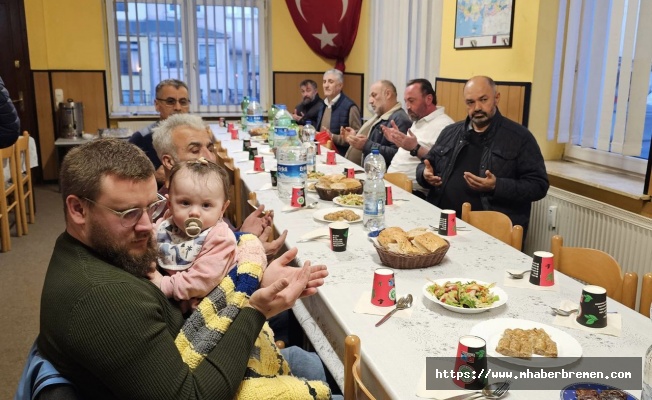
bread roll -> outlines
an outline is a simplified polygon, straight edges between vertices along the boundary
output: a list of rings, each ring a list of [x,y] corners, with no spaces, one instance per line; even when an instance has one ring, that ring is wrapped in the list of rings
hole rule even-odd
[[[448,244],[445,240],[431,232],[425,232],[425,233],[418,235],[414,238],[414,242],[417,247],[429,253],[435,252],[438,249]]]
[[[337,182],[338,183],[333,183],[330,185],[330,189],[334,189],[339,190],[347,189],[347,185],[345,183]]]
[[[388,245],[391,243],[398,243],[402,239],[407,239],[407,235],[401,228],[397,227],[390,227],[382,230],[378,237],[378,241],[384,248],[389,249]]]
[[[417,236],[427,232],[427,228],[425,227],[417,227],[419,228],[415,228],[407,232],[407,234],[408,238],[412,240],[413,239]]]

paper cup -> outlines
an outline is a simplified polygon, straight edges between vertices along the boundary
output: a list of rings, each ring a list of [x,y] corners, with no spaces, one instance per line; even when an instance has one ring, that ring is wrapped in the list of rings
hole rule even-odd
[[[602,287],[593,285],[588,285],[583,288],[580,301],[580,313],[576,319],[578,323],[584,326],[592,328],[603,328],[607,326],[607,296],[606,289]]]
[[[440,235],[449,236],[456,236],[456,214],[455,210],[441,210],[438,232]]]
[[[348,168],[348,167],[344,169],[344,175],[348,176],[346,177],[349,178],[355,178],[355,169],[353,168]]]
[[[233,122],[229,122],[228,125],[228,131],[230,131],[234,129],[234,124]]]
[[[254,160],[254,157],[258,155],[258,152],[257,147],[250,147],[249,150],[249,160]]]
[[[387,307],[394,306],[396,303],[396,295],[394,273],[391,269],[383,268],[379,268],[374,271],[374,275],[372,293],[371,303],[376,306]]]
[[[277,182],[278,184],[277,177],[277,171],[276,169],[272,169],[271,171],[270,169],[270,175],[271,179],[272,187],[277,187]]]
[[[255,155],[257,156],[254,156],[254,171],[257,171],[261,172],[265,170],[264,161],[263,156],[259,155]]]
[[[453,379],[454,384],[462,388],[470,390],[480,390],[487,384],[487,368],[486,345],[485,340],[477,336],[469,335],[465,335],[459,339]]]
[[[554,262],[552,253],[543,251],[536,251],[534,254],[530,277],[530,283],[539,286],[554,286]]]
[[[251,146],[251,140],[249,139],[245,139],[244,138],[243,143],[242,151],[244,151],[248,152]]]
[[[239,131],[237,129],[233,128],[234,129],[230,129],[229,132],[232,140],[238,140],[239,138]]]
[[[386,193],[386,199],[385,204],[388,205],[393,205],[393,202],[392,189],[390,185],[386,185],[385,187]]]
[[[342,252],[346,250],[348,235],[349,228],[349,224],[343,221],[340,221],[329,224],[330,240],[331,251],[332,250],[336,252]]]
[[[336,152],[332,150],[330,150],[327,153],[326,165],[336,165]]]
[[[291,202],[291,206],[294,207],[304,207],[305,205],[305,201],[304,188],[301,186],[296,186],[292,188]]]
[[[319,141],[314,141],[316,152],[315,154],[317,155],[321,155],[321,145]]]

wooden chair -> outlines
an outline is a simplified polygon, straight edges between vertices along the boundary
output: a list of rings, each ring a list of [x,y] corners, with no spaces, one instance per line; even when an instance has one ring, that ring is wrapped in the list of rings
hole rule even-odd
[[[361,377],[361,368],[360,364],[361,358],[360,349],[361,345],[359,337],[355,335],[348,335],[345,340],[344,373],[344,391],[343,395],[345,400],[353,400],[366,399],[375,400],[375,398],[366,387],[363,383]]]
[[[395,172],[393,173],[387,173],[384,175],[384,179],[397,186],[410,193],[412,193],[413,182],[408,177],[405,173]]]
[[[31,172],[29,145],[29,133],[25,130],[22,135],[15,144],[15,157],[18,188],[18,200],[21,217],[23,233],[28,234],[28,223],[32,224],[35,223],[35,211]],[[21,172],[24,164],[25,172]]]
[[[471,203],[465,202],[462,207],[462,220],[501,241],[511,246],[520,251],[522,249],[523,233],[523,228],[519,225],[513,225],[509,217],[502,213],[494,211],[471,211]]]
[[[643,277],[642,284],[640,301],[639,310],[640,313],[647,317],[650,317],[650,307],[652,303],[652,273],[646,273]]]
[[[18,181],[17,174],[15,145],[6,148],[0,149],[0,169],[2,172],[2,179],[0,183],[0,251],[6,252],[11,250],[9,213],[13,211],[15,216],[15,221],[17,236],[22,236],[23,232],[22,227],[22,219],[20,213],[18,198]],[[5,165],[10,170],[9,181],[5,181],[4,170]]]
[[[623,277],[621,268],[616,260],[607,253],[596,249],[563,246],[563,238],[556,234],[551,241],[551,251],[554,256],[554,264],[556,269],[563,273],[588,284],[597,285],[606,289],[608,296],[630,308],[635,309],[638,280],[637,273],[626,273]]]
[[[240,169],[236,167],[233,158],[228,158],[228,157],[221,160],[225,163],[223,165],[226,170],[229,177],[230,184],[228,197],[230,201],[229,207],[226,209],[225,215],[235,227],[240,227],[242,223],[242,182],[240,176]],[[218,165],[219,161],[220,157],[218,157]]]
[[[257,196],[255,192],[249,192],[248,194],[247,209],[246,215],[248,216],[258,208],[260,204],[257,199]],[[267,241],[269,242],[273,241],[275,237],[274,232],[274,228],[272,224],[271,229],[272,227],[272,232],[269,237]]]

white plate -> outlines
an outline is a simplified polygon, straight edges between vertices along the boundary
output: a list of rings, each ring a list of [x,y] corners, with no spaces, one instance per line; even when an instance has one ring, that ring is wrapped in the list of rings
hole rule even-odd
[[[363,211],[359,209],[345,208],[338,207],[334,208],[330,208],[326,209],[318,210],[313,213],[313,218],[319,221],[331,223],[336,221],[329,221],[323,218],[325,215],[331,213],[341,211],[348,209],[356,214],[361,218],[355,221],[344,221],[350,223],[355,223],[362,222],[363,218]]]
[[[345,204],[340,202],[340,196],[338,196],[332,199],[333,203],[339,206],[346,207],[355,208],[359,208],[359,209],[363,208],[363,205],[351,205]]]
[[[582,348],[579,342],[567,333],[548,325],[533,321],[519,319],[505,318],[498,318],[481,322],[472,327],[470,334],[481,337],[486,340],[487,348],[487,355],[493,357],[498,357],[502,360],[509,363],[530,367],[557,367],[570,364],[582,357]],[[558,358],[551,358],[533,354],[531,360],[509,357],[507,357],[495,351],[503,332],[506,328],[516,329],[514,328],[529,329],[538,328],[546,331],[552,340],[556,342],[558,351]]]
[[[508,296],[506,292],[500,288],[495,286],[489,290],[493,293],[499,296],[499,300],[495,301],[490,307],[484,308],[466,308],[454,306],[442,302],[426,289],[435,283],[442,285],[449,281],[451,282],[455,282],[459,281],[463,283],[474,281],[481,285],[488,286],[490,283],[485,282],[473,279],[463,278],[449,278],[447,279],[438,279],[428,283],[423,287],[422,292],[426,298],[443,307],[454,312],[465,314],[472,314],[484,312],[502,306],[507,302]]]
[[[310,187],[310,183],[308,182],[306,182],[305,189],[307,192],[316,193],[317,193],[317,191],[314,187],[312,188]]]

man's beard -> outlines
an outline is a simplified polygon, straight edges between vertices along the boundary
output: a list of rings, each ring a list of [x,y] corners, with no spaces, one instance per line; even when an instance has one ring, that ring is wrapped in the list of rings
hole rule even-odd
[[[421,118],[416,113],[412,111],[408,111],[408,114],[411,120],[411,121],[415,122],[419,120]]]
[[[311,98],[310,96],[304,96],[303,99],[302,103],[305,105],[308,104],[313,101],[314,97]]]
[[[93,249],[98,253],[101,258],[135,276],[146,278],[151,268],[151,264],[157,260],[158,250],[153,235],[150,235],[145,252],[139,255],[133,255],[129,253],[127,249],[121,246],[114,241],[112,235],[100,224],[93,221],[89,225],[90,233],[90,243]]]
[[[482,112],[475,112],[472,117],[472,121],[477,128],[484,128],[488,126],[491,122],[491,119],[486,113]]]

